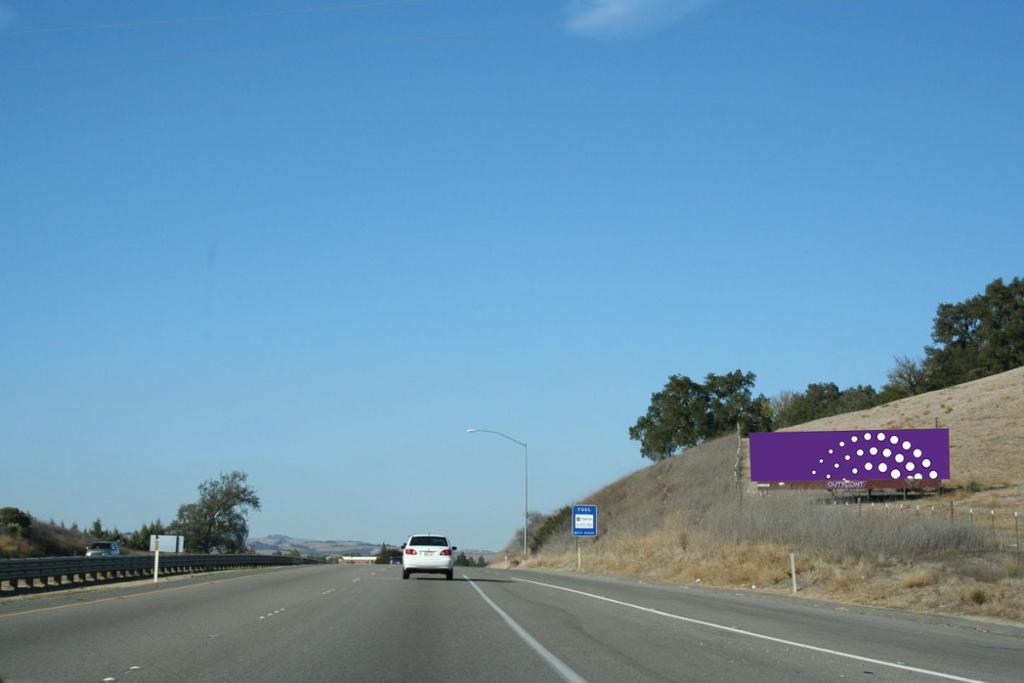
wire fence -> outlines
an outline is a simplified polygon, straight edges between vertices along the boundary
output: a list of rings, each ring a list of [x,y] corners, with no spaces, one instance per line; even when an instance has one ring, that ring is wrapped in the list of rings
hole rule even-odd
[[[993,544],[997,550],[1021,552],[1022,515],[1020,511],[975,507],[955,501],[940,503],[918,502],[899,503],[893,502],[842,501],[837,499],[831,504],[839,506],[856,506],[859,511],[890,516],[895,523],[926,518],[932,520],[947,520],[951,527],[961,526],[975,529],[984,534]]]

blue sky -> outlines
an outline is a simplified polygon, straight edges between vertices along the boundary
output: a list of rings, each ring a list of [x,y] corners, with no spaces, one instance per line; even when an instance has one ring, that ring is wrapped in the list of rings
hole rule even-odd
[[[200,481],[234,468],[247,471],[264,502],[252,532],[396,542],[414,530],[446,530],[460,546],[498,548],[511,537],[522,515],[522,449],[493,435],[464,433],[470,425],[501,430],[531,444],[531,507],[547,512],[645,464],[626,431],[669,375],[752,370],[766,395],[816,381],[881,384],[895,354],[920,354],[937,304],[972,296],[994,278],[1022,275],[1024,5],[1018,2],[665,0],[324,2],[0,2],[0,500],[46,518],[132,527],[155,518],[170,519]]]

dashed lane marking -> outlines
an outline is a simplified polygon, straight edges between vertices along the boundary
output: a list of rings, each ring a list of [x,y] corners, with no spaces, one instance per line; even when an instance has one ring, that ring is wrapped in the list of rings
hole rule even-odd
[[[259,616],[259,620],[265,620],[285,611],[286,611],[286,608],[281,608],[276,610],[275,610],[264,615]]]
[[[527,645],[531,647],[553,670],[569,683],[587,683],[587,681],[556,656],[544,647],[499,607],[464,573],[463,576],[483,599]]]

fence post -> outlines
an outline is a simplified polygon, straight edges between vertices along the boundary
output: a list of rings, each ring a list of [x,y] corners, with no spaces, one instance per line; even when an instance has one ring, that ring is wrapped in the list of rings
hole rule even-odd
[[[974,512],[973,508],[969,509],[970,522],[972,529],[974,526]]]
[[[954,509],[953,500],[950,500],[949,506],[950,510],[950,518],[951,526],[955,525],[954,524]]]
[[[998,538],[996,533],[995,518],[995,511],[993,508],[991,511],[991,525],[993,540],[998,550],[999,545]]]
[[[1016,542],[1017,558],[1018,564],[1020,564],[1021,558],[1021,544],[1019,526],[1019,512],[1015,511],[1014,516],[1015,538]]]
[[[795,553],[791,552],[789,554],[791,575],[792,587],[792,594],[796,596],[797,590],[797,585],[795,563]]]
[[[741,427],[738,421],[736,425],[737,449],[736,460],[734,468],[734,475],[736,484],[741,482],[741,456],[742,444]]]

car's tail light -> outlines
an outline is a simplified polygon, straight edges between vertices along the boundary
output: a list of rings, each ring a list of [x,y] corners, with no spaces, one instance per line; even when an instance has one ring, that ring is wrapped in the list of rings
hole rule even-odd
[[[410,548],[406,548],[405,550],[405,554],[408,555],[416,555],[417,553],[416,549]]]
[[[445,548],[440,551],[440,555],[443,556],[451,556],[452,552],[449,548]]]

